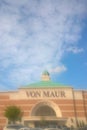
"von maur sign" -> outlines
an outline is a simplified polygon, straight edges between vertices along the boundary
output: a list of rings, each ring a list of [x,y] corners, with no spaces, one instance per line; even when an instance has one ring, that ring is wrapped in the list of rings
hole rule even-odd
[[[61,90],[62,91],[54,90],[50,90],[52,91],[48,90],[38,91],[39,90],[34,91],[36,90],[29,90],[31,91],[26,91],[26,93],[27,97],[32,98],[55,98],[62,97],[62,98],[66,97],[66,95],[65,91]]]

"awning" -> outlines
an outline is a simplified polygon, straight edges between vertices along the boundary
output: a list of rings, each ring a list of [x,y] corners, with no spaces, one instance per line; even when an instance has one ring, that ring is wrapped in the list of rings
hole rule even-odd
[[[68,118],[59,117],[51,116],[31,116],[29,117],[24,117],[23,120],[26,121],[39,121],[43,120],[50,121],[67,121]]]

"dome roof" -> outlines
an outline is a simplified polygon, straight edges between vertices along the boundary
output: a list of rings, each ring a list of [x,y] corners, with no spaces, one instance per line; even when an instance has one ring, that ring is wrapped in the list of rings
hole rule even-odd
[[[49,77],[49,72],[45,70],[42,74],[43,75],[48,75]]]
[[[30,84],[26,86],[21,87],[24,88],[58,88],[63,87],[61,88],[65,87],[69,87],[64,85],[63,85],[59,83],[52,82],[50,79],[50,75],[48,71],[45,70],[42,74],[42,78],[41,76],[42,80],[39,82]]]
[[[70,86],[62,85],[62,84],[50,81],[41,81],[39,82],[30,84],[26,86],[20,87],[23,88],[63,88],[68,87]]]

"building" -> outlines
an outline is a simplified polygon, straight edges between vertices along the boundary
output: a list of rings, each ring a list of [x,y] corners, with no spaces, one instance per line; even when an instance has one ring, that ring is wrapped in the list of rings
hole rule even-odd
[[[15,105],[20,107],[24,114],[23,113],[22,123],[29,126],[35,127],[35,126],[39,127],[42,125],[51,127],[56,126],[62,125],[66,125],[70,127],[72,126],[76,126],[80,124],[87,123],[87,91],[81,90],[75,90],[70,86],[65,86],[51,81],[49,73],[46,70],[42,75],[41,80],[40,82],[28,85],[28,86],[21,87],[16,91],[0,92],[0,127],[2,127],[9,122],[7,120],[4,116],[4,110],[6,107],[7,106],[11,105]]]

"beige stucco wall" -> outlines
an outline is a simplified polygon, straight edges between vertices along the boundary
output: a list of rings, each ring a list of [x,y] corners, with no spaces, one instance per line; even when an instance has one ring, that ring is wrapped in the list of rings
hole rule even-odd
[[[8,92],[10,99],[17,99],[15,100],[24,99],[44,99],[42,98],[47,99],[72,99],[73,97],[72,92],[72,88],[47,88],[37,89],[39,88],[35,89],[30,88],[28,89],[18,89],[18,91],[16,92]],[[35,94],[38,93],[40,94],[40,96],[36,95],[38,96],[35,96],[34,97],[34,92]],[[31,93],[33,93],[32,95],[33,95],[32,97],[30,94]],[[48,92],[49,94],[49,96],[45,96],[47,95]],[[57,93],[57,97],[56,94],[55,93]]]

